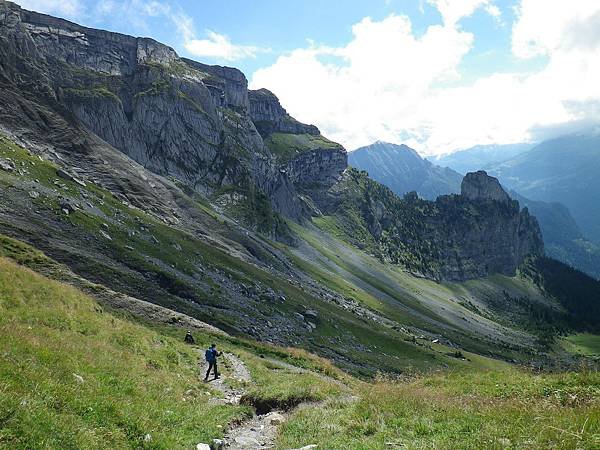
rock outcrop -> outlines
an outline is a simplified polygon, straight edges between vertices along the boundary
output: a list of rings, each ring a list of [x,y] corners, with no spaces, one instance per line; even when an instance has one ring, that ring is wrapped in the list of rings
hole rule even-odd
[[[496,178],[488,176],[485,171],[470,172],[464,177],[461,186],[461,195],[468,199],[477,201],[482,200],[488,200],[497,201],[503,203],[510,203],[512,198],[505,192]]]
[[[320,133],[316,126],[303,124],[291,117],[281,105],[278,99],[273,93],[266,89],[258,89],[260,90],[249,91],[249,97],[250,115],[256,127],[262,136],[266,137],[275,132],[295,134],[308,134],[318,136]]]
[[[536,219],[530,215],[526,208],[521,210],[517,201],[510,200],[494,179],[484,174],[468,174],[462,184],[469,195],[453,195],[441,196],[434,202],[420,199],[416,194],[407,194],[404,199],[397,198],[389,189],[370,180],[365,173],[350,168],[344,175],[343,179],[330,190],[330,197],[338,200],[328,213],[336,216],[341,226],[354,243],[390,262],[404,265],[415,274],[439,280],[461,281],[484,277],[493,273],[514,275],[520,264],[529,256],[543,255],[544,249],[540,230]],[[475,197],[470,184],[474,178],[476,187],[487,186],[489,190],[479,190]]]

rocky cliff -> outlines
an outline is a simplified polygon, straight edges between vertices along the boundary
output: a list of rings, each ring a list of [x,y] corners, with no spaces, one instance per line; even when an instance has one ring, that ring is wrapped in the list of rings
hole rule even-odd
[[[218,194],[219,189],[235,187],[242,198],[255,191],[264,192],[276,212],[297,219],[303,216],[303,206],[290,179],[264,143],[253,122],[273,124],[275,130],[290,133],[306,133],[319,136],[316,127],[301,124],[286,114],[272,94],[255,93],[251,104],[245,76],[236,69],[206,65],[178,57],[174,50],[152,40],[85,28],[61,19],[26,11],[11,3],[0,2],[0,34],[3,38],[0,72],[4,81],[18,94],[42,94],[45,104],[72,122],[83,126],[148,169],[160,175],[172,177],[205,195]],[[23,123],[28,119],[21,114],[16,113]],[[257,102],[257,97],[268,99]]]
[[[499,182],[496,178],[488,176],[485,171],[479,171],[475,172],[467,173],[461,184],[461,195],[466,198],[475,201],[487,201],[489,200],[507,204],[511,203],[511,198],[503,189]]]
[[[415,274],[435,279],[460,281],[483,277],[493,273],[514,275],[518,266],[529,256],[542,255],[544,250],[541,235],[537,221],[526,209],[520,210],[518,202],[504,199],[506,195],[495,179],[487,176],[484,172],[467,175],[463,181],[463,194],[441,196],[434,202],[421,199],[414,193],[408,194],[402,199],[394,195],[389,189],[370,180],[365,173],[350,168],[344,175],[343,179],[330,190],[330,198],[336,199],[327,213],[335,218],[337,228],[343,232],[351,242],[389,262],[403,265]]]

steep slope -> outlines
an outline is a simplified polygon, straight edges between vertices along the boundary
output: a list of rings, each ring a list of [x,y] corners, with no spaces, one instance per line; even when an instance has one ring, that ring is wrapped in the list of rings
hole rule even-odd
[[[502,163],[489,166],[488,171],[499,179],[503,184],[530,199],[551,202],[559,202],[567,206],[586,237],[594,242],[600,242],[600,208],[597,201],[600,190],[600,135],[596,134],[579,134],[566,136],[541,143],[529,151]]]
[[[520,195],[514,191],[510,191],[510,196],[518,201],[523,206],[528,208],[531,213],[538,219],[544,240],[546,254],[556,260],[561,261],[600,280],[600,247],[586,239],[568,210],[564,205],[554,202],[550,203],[530,200]]]
[[[511,200],[501,187],[496,179],[489,177],[483,172],[468,174],[463,181],[460,195],[441,196],[434,202],[420,199],[413,193],[400,199],[387,188],[374,182],[367,177],[365,172],[350,169],[344,173],[343,179],[331,189],[330,195],[336,199],[326,213],[330,217],[333,232],[339,232],[355,245],[376,255],[382,260],[402,265],[418,275],[440,280],[464,280],[486,276],[495,273],[514,275],[517,268],[527,256],[543,255],[543,245],[537,221],[525,210],[521,211],[517,202]]]
[[[358,169],[366,171],[372,179],[385,185],[398,195],[402,195],[415,190],[420,197],[430,200],[434,200],[439,196],[454,193],[460,193],[461,175],[453,170],[435,165],[419,156],[417,152],[407,146],[379,142],[358,149],[348,154],[349,165]]]
[[[484,169],[493,164],[497,164],[515,157],[532,149],[535,144],[522,143],[520,144],[502,144],[480,145],[457,151],[452,153],[430,158],[433,163],[446,167],[449,167],[460,173],[466,173]]]

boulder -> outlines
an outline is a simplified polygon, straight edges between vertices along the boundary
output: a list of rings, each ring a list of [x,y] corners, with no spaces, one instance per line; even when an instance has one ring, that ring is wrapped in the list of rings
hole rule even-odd
[[[11,172],[15,170],[15,166],[13,162],[8,160],[0,159],[0,169],[1,169],[5,171]]]
[[[286,420],[285,416],[279,413],[275,412],[270,412],[267,417],[268,421],[271,425],[276,426],[283,424]]]
[[[225,441],[221,439],[213,439],[213,441],[211,445],[211,450],[223,450],[225,447]]]
[[[67,211],[66,214],[68,214],[75,211],[77,209],[75,205],[66,200],[64,200],[60,202],[60,206],[61,210],[66,211]]]
[[[77,384],[83,384],[84,382],[84,381],[83,377],[77,374],[73,373],[73,376]]]
[[[107,233],[103,230],[100,230],[100,232],[101,236],[110,241],[112,241],[112,237]]]
[[[309,309],[304,312],[304,316],[311,319],[317,320],[318,318],[318,314],[315,310]]]

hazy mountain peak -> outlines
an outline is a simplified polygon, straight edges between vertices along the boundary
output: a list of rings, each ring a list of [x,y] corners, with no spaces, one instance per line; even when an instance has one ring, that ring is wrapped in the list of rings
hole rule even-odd
[[[394,144],[378,141],[371,145],[360,148],[349,154],[349,165],[368,172],[372,178],[386,185],[396,193],[401,196],[409,192],[414,191],[423,198],[432,200],[443,194],[452,193],[459,193],[462,176],[453,170],[437,166],[422,158],[415,150],[404,144]]]

